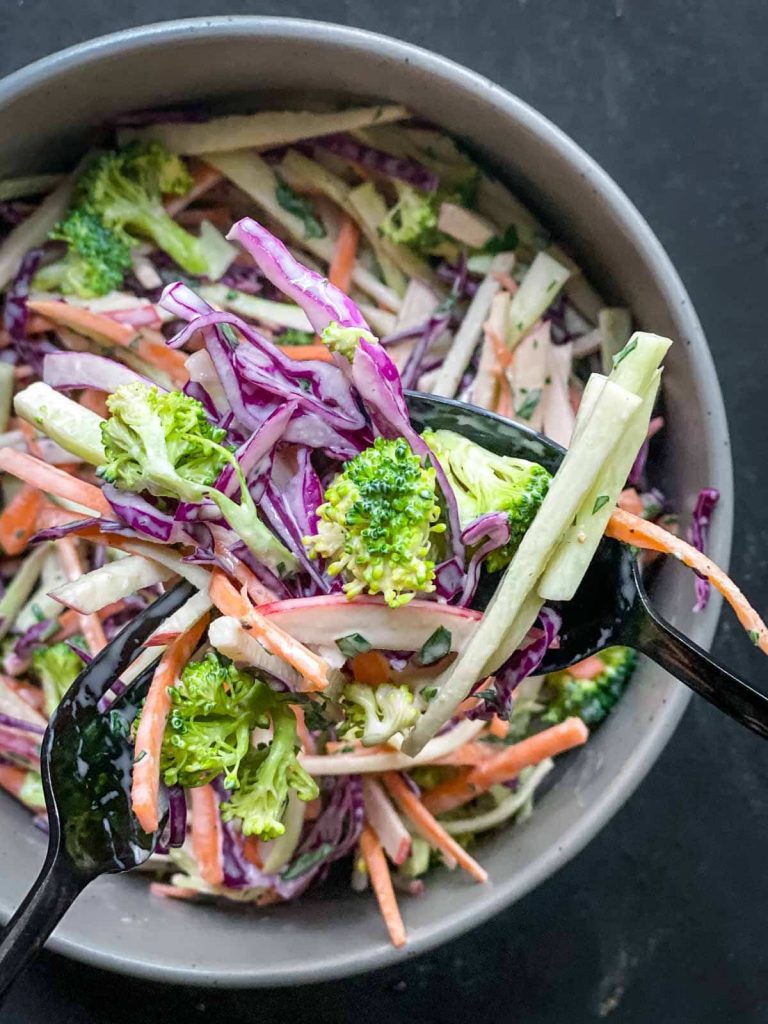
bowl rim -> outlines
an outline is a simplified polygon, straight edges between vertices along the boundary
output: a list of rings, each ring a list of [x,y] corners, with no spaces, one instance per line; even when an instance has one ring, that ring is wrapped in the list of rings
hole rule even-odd
[[[108,55],[169,45],[188,36],[191,31],[211,37],[251,36],[316,40],[348,48],[362,48],[386,57],[405,60],[439,81],[451,81],[482,103],[494,105],[554,149],[579,174],[591,182],[616,221],[633,240],[646,262],[656,270],[657,286],[667,306],[673,309],[694,351],[703,405],[709,410],[708,437],[719,439],[710,449],[711,469],[725,499],[711,535],[723,567],[729,567],[733,530],[733,471],[725,408],[711,353],[689,296],[668,254],[642,215],[612,177],[571,138],[537,110],[496,83],[450,59],[391,36],[329,22],[287,17],[237,15],[178,19],[142,25],[93,38],[40,58],[0,79],[0,105],[7,105],[26,92],[77,66],[85,66]],[[359,950],[354,959],[328,956],[302,968],[233,970],[225,972],[208,970],[202,964],[178,968],[129,957],[67,937],[66,919],[48,943],[52,950],[97,967],[154,980],[184,984],[234,987],[267,985],[280,986],[329,980],[403,962],[474,928],[530,891],[574,857],[621,807],[642,780],[671,737],[691,697],[690,690],[676,686],[628,760],[600,796],[560,840],[513,878],[478,890],[472,906],[420,930],[402,951],[381,945]],[[715,601],[699,631],[699,642],[706,647],[712,642],[719,616],[720,605]],[[12,908],[0,903],[0,918],[8,919]]]

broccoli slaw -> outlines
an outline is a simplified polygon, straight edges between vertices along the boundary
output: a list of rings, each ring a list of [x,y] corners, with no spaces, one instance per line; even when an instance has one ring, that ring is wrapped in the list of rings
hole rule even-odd
[[[649,450],[664,421],[656,412],[668,339],[634,330],[628,310],[608,307],[529,211],[451,137],[393,105],[324,112],[274,111],[205,120],[196,111],[126,115],[71,173],[0,182],[0,285],[5,293],[0,351],[0,470],[3,474],[0,717],[0,785],[45,823],[38,755],[46,721],[85,664],[140,610],[181,577],[197,592],[157,630],[120,688],[160,656],[133,734],[132,809],[146,832],[160,832],[152,892],[161,897],[234,900],[259,905],[293,900],[322,883],[335,863],[347,864],[354,890],[373,889],[393,944],[407,941],[396,893],[418,896],[436,863],[486,882],[477,836],[527,816],[557,757],[582,744],[618,703],[637,662],[633,650],[614,647],[556,674],[536,675],[561,626],[554,603],[572,600],[603,535],[677,558],[696,571],[696,610],[705,608],[713,584],[732,605],[752,641],[768,654],[768,630],[732,582],[706,556],[706,532],[719,495],[702,490],[684,542],[665,498],[648,480]],[[538,430],[568,449],[555,474],[536,463],[491,452],[450,429],[416,431],[408,414],[405,387],[471,402]]]

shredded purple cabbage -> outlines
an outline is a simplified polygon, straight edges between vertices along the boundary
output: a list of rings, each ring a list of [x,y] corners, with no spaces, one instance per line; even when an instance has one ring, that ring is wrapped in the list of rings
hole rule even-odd
[[[539,614],[537,622],[541,633],[512,654],[508,660],[496,673],[493,685],[493,695],[485,696],[477,706],[468,713],[468,718],[488,720],[496,715],[508,721],[512,708],[512,699],[514,691],[524,679],[534,673],[542,662],[547,651],[557,637],[561,624],[561,617],[552,609],[544,607]]]
[[[409,158],[401,158],[367,145],[344,133],[338,133],[318,138],[314,143],[317,147],[325,149],[346,161],[393,179],[402,181],[421,191],[430,192],[436,191],[440,184],[438,176],[423,165]]]
[[[699,493],[692,515],[691,523],[688,532],[688,542],[702,553],[706,554],[709,528],[711,521],[712,515],[720,498],[720,492],[713,488],[704,488]],[[693,610],[698,613],[706,608],[710,598],[711,586],[709,580],[696,575],[695,582],[696,602]]]

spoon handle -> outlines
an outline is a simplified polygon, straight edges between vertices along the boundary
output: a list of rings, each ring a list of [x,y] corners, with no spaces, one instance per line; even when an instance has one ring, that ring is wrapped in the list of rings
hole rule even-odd
[[[91,880],[91,876],[78,873],[71,867],[63,855],[57,850],[49,854],[38,877],[6,928],[0,943],[0,1004],[17,977],[40,950],[58,923],[83,889]]]
[[[647,656],[721,711],[764,738],[768,738],[768,698],[715,660],[705,651],[663,619],[653,608],[637,574],[634,579],[640,596],[633,609],[629,643]]]

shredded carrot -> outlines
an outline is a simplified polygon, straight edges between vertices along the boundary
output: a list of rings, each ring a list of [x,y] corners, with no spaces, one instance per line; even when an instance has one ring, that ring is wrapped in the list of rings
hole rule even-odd
[[[510,274],[499,271],[493,271],[491,276],[501,287],[513,295],[517,292],[519,285]]]
[[[380,840],[370,825],[366,824],[363,828],[360,838],[360,847],[369,875],[392,945],[398,948],[404,945],[407,940],[405,928],[398,905],[384,851]]]
[[[246,859],[260,869],[263,868],[263,859],[261,855],[261,841],[254,835],[246,836],[243,843],[243,852]]]
[[[329,281],[346,294],[349,290],[356,257],[359,238],[359,230],[357,224],[346,212],[341,221],[329,270]]]
[[[380,651],[373,650],[357,655],[351,660],[349,666],[356,682],[372,685],[388,682],[391,677],[391,665],[387,658]]]
[[[568,674],[577,679],[588,680],[594,678],[605,670],[605,665],[598,655],[591,655],[585,659],[571,666],[567,670]]]
[[[106,397],[105,393],[94,388],[85,388],[80,394],[78,403],[85,408],[95,413],[103,418],[107,418],[109,414],[106,402]]]
[[[222,614],[240,618],[244,629],[252,633],[268,651],[294,667],[303,678],[304,684],[302,688],[303,692],[326,689],[328,682],[328,666],[325,661],[256,610],[243,590],[240,594],[221,570],[217,569],[213,572],[209,591],[212,601]]]
[[[32,336],[48,332],[53,329],[54,325],[51,321],[42,316],[33,316],[28,316],[25,328],[25,332],[27,336]]]
[[[18,799],[24,783],[27,773],[25,769],[18,768],[10,765],[0,764],[0,787],[13,796]]]
[[[75,581],[83,575],[83,569],[74,540],[69,535],[59,539],[56,543],[56,550],[65,574],[70,581]],[[103,627],[100,619],[97,613],[85,614],[78,613],[79,625],[87,643],[91,655],[95,655],[105,647],[107,642]]]
[[[190,189],[181,196],[174,197],[166,201],[165,206],[167,213],[174,218],[191,204],[223,180],[222,174],[201,160],[194,160],[189,167],[189,171],[192,181]]]
[[[618,508],[613,514],[606,529],[606,535],[629,545],[671,555],[710,581],[732,607],[739,621],[752,640],[764,653],[768,654],[768,629],[762,619],[749,603],[744,595],[726,573],[699,550],[655,524]]]
[[[278,596],[261,582],[252,570],[240,559],[231,552],[222,541],[217,538],[214,545],[214,549],[222,564],[239,585],[241,589],[244,587],[251,601],[256,605],[266,604],[278,600]]]
[[[333,358],[327,347],[321,343],[304,345],[279,345],[279,336],[276,340],[279,350],[288,357],[298,361],[316,360],[326,362],[333,362]]]
[[[162,655],[146,697],[135,740],[135,756],[131,792],[132,808],[142,828],[147,832],[155,832],[159,825],[160,762],[162,743],[171,703],[169,690],[176,685],[182,670],[193,654],[208,623],[209,617],[206,613],[200,620],[178,637]]]
[[[514,356],[502,338],[489,321],[484,324],[484,331],[486,338],[488,338],[492,344],[498,365],[501,369],[506,370],[512,366]]]
[[[630,487],[622,491],[618,499],[618,507],[628,512],[638,516],[642,516],[643,510],[643,503],[636,489]]]
[[[527,738],[507,748],[502,752],[454,778],[438,785],[425,794],[423,800],[427,808],[434,814],[442,814],[475,798],[488,790],[494,785],[504,783],[515,777],[523,768],[537,764],[544,760],[586,742],[589,732],[581,719],[574,717]]]
[[[168,883],[152,882],[149,887],[150,893],[158,897],[183,900],[192,900],[200,895],[196,889],[189,887],[179,887]]]
[[[413,825],[427,841],[460,866],[477,881],[483,883],[488,879],[487,873],[446,831],[424,804],[409,788],[397,772],[386,772],[381,776],[388,791],[403,812]]]
[[[494,715],[489,723],[488,730],[491,735],[502,740],[507,736],[510,727],[509,722],[502,719],[497,715]]]
[[[299,705],[293,705],[293,710],[295,715],[297,732],[303,752],[311,754],[315,753],[315,745],[311,733],[306,725],[304,711],[303,707]]]
[[[15,476],[27,483],[59,498],[80,504],[102,516],[112,517],[112,510],[99,488],[81,480],[31,455],[8,447],[0,449],[0,470]]]
[[[36,533],[38,516],[45,502],[45,498],[39,489],[28,484],[24,484],[0,515],[0,544],[8,555],[18,555],[25,549],[30,539]]]
[[[105,314],[98,313],[57,300],[31,300],[26,304],[32,312],[45,316],[56,324],[69,328],[77,333],[98,343],[129,348],[139,356],[168,374],[177,386],[182,386],[189,380],[185,364],[186,355],[168,347],[162,333],[145,328],[138,329],[122,323]]]
[[[486,743],[474,742],[468,742],[449,754],[430,762],[434,765],[445,766],[473,766],[484,762],[495,755],[498,748]]]
[[[209,784],[189,790],[190,795],[192,814],[191,837],[192,849],[200,874],[204,881],[211,885],[220,885],[223,881],[223,871],[221,859],[221,825],[218,798],[212,786]]]

